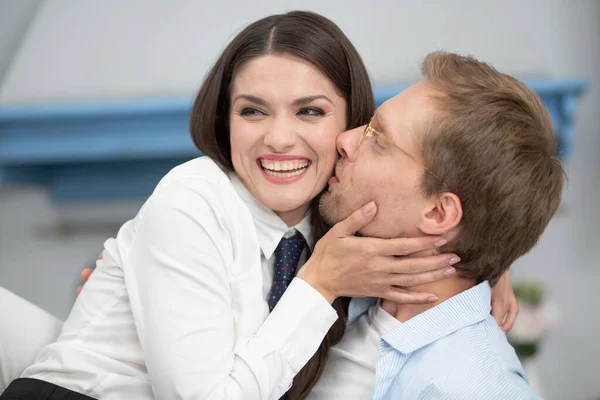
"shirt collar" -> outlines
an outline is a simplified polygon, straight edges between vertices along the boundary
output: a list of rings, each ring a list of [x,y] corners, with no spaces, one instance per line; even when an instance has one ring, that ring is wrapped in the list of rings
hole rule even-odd
[[[382,336],[383,340],[398,351],[405,354],[413,352],[463,328],[485,320],[490,315],[491,305],[491,291],[489,283],[485,281],[463,292],[416,316],[401,324],[395,329]]]
[[[248,207],[252,215],[262,253],[266,259],[270,259],[279,243],[286,233],[296,230],[300,232],[304,237],[311,251],[314,247],[311,220],[311,211],[294,227],[289,227],[278,215],[255,199],[243,184],[236,173],[230,172],[228,174],[234,188],[242,200]]]
[[[355,297],[357,298],[352,298],[349,305],[347,323],[347,327],[355,323],[361,315],[368,311],[370,307],[377,304],[378,298],[374,297]]]

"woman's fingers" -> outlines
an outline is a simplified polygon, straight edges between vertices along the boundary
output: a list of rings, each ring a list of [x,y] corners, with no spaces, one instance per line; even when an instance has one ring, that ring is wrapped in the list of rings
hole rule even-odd
[[[344,220],[337,223],[331,230],[339,237],[352,236],[359,230],[370,222],[376,214],[377,208],[374,202],[370,202]]]
[[[500,278],[491,291],[491,304],[492,308],[491,313],[503,331],[507,332],[512,329],[519,312],[518,304],[511,283],[510,274],[507,270]]]
[[[353,239],[353,246],[361,246],[364,251],[362,251],[372,255],[397,256],[408,256],[412,254],[419,253],[431,250],[431,254],[438,254],[438,248],[447,242],[444,238],[439,236],[427,236],[423,237],[386,239],[366,237],[357,237]]]
[[[379,247],[375,244],[382,255],[399,256],[405,256],[420,252],[427,250],[434,250],[442,246],[448,242],[442,236],[425,236],[423,237],[404,238],[386,239],[380,239]]]
[[[507,313],[504,321],[501,326],[501,329],[506,333],[508,333],[513,327],[519,312],[518,304],[514,303],[510,307]]]
[[[413,292],[400,288],[389,286],[383,290],[380,296],[381,298],[390,300],[390,301],[401,304],[429,304],[438,300],[437,296],[431,293],[425,293]]]
[[[434,255],[439,247],[447,243],[443,237],[432,237],[385,239],[353,236],[371,221],[378,210],[374,202],[370,202],[344,220],[338,223],[322,238],[318,241],[312,254],[297,275],[318,291],[330,302],[341,296],[351,297],[376,296],[382,297],[381,292],[388,291],[391,286],[402,287],[409,287],[437,281],[451,275],[454,271],[450,266],[460,260],[455,254]],[[401,302],[414,303],[428,303],[431,295],[391,290],[395,297],[402,296]],[[419,252],[419,258],[412,255]],[[423,254],[433,254],[428,257]]]
[[[449,268],[460,261],[459,257],[452,253],[447,254],[440,254],[432,256],[420,257],[405,257],[401,258],[386,256],[388,257],[381,257],[374,260],[372,265],[380,271],[391,274],[406,274],[413,275],[431,271]],[[451,275],[452,271],[448,273]]]
[[[506,317],[508,310],[504,303],[492,299],[492,303],[491,301],[492,307],[491,314],[497,322],[500,327],[503,323]]]
[[[389,274],[387,281],[390,286],[407,287],[412,287],[439,281],[447,278],[451,276],[455,273],[455,269],[449,266],[444,268],[417,274]]]

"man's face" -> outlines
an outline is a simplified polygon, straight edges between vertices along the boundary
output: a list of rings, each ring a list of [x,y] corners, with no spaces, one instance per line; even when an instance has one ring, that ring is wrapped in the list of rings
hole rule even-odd
[[[379,210],[373,221],[363,228],[359,233],[366,236],[387,238],[400,237],[412,237],[420,235],[418,227],[426,211],[428,202],[421,192],[420,184],[424,170],[418,163],[382,137],[375,135],[365,139],[359,150],[359,145],[365,126],[339,134],[337,141],[337,148],[342,158],[337,163],[334,176],[330,181],[328,190],[321,199],[320,208],[321,213],[328,222],[334,224],[346,218],[370,201],[375,201]],[[408,153],[419,160],[418,135],[423,126],[435,116],[436,110],[431,95],[436,93],[427,81],[421,81],[383,104],[378,110],[372,123],[373,128],[395,143]]]

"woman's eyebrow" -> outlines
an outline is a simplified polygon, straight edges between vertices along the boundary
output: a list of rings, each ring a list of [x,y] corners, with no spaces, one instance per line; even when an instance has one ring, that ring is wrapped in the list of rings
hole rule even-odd
[[[310,95],[312,96],[307,96],[299,98],[294,100],[292,104],[295,106],[300,106],[309,104],[314,101],[319,99],[323,99],[333,104],[333,101],[324,95]],[[232,104],[238,100],[243,99],[254,103],[263,106],[267,106],[268,102],[262,98],[255,96],[246,94],[242,94],[237,96],[233,99]]]
[[[268,102],[261,98],[252,95],[242,94],[237,96],[236,96],[232,102],[232,104],[236,102],[237,100],[244,99],[259,105],[263,106],[267,106]]]
[[[319,95],[314,95],[302,97],[295,100],[292,104],[295,106],[299,106],[306,105],[314,101],[319,99],[323,99],[333,104],[333,101],[326,96],[321,94]]]

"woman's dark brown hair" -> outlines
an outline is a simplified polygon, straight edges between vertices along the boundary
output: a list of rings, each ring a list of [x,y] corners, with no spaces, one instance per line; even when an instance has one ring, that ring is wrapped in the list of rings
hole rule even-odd
[[[367,71],[358,53],[347,37],[333,22],[322,16],[310,12],[294,11],[285,14],[269,16],[253,23],[240,32],[225,49],[207,75],[195,101],[191,116],[190,127],[193,140],[199,150],[229,170],[233,171],[229,132],[230,90],[233,77],[238,69],[253,58],[269,54],[289,54],[310,62],[332,81],[347,103],[347,130],[367,124],[375,109],[373,94]],[[292,387],[285,396],[289,400],[303,399],[310,391],[323,371],[329,348],[340,340],[344,334],[347,314],[348,299],[339,298],[332,304],[340,316],[327,334],[316,353],[296,376]],[[329,229],[318,213],[318,197],[311,204],[314,239],[319,240]]]

